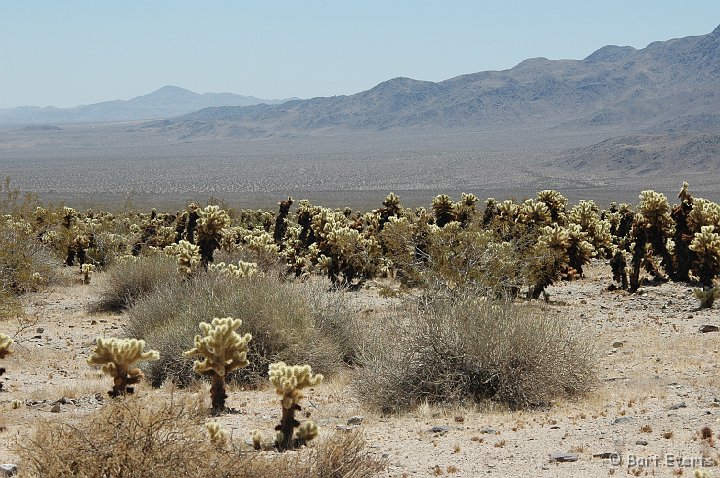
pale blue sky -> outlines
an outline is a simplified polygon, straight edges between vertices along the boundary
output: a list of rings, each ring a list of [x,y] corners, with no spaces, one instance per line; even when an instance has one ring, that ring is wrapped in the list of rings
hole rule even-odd
[[[328,96],[362,91],[398,75],[435,82],[465,73],[509,68],[526,58],[537,57],[581,59],[605,44],[631,45],[640,49],[653,41],[708,33],[720,24],[720,0],[659,0],[461,1],[385,0],[341,1],[238,1],[126,0],[122,1],[80,0],[0,0],[0,107],[24,105],[53,105],[65,107],[145,94],[169,83],[199,92],[230,92],[267,98]]]

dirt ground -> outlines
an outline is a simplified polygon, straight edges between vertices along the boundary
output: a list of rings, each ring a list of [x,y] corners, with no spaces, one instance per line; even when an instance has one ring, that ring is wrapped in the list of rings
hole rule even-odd
[[[514,412],[491,406],[457,407],[422,406],[413,412],[397,416],[382,416],[365,409],[351,395],[351,374],[337,376],[306,394],[305,404],[322,430],[359,427],[364,433],[370,450],[388,460],[385,476],[499,476],[565,477],[622,475],[649,476],[693,476],[694,469],[703,468],[720,477],[720,450],[698,436],[704,426],[720,432],[720,378],[718,362],[720,332],[701,333],[702,325],[720,325],[717,307],[700,311],[688,285],[669,283],[644,285],[636,295],[606,290],[612,279],[608,265],[596,263],[589,267],[583,280],[561,283],[549,288],[550,303],[542,306],[547,311],[579,322],[595,338],[600,357],[597,387],[585,397],[553,404],[548,409]],[[0,331],[15,337],[14,353],[5,359],[4,389],[0,395],[0,463],[15,463],[17,458],[12,451],[13,443],[32,431],[37,420],[60,417],[72,420],[103,405],[110,380],[84,362],[96,336],[121,336],[125,315],[90,314],[87,307],[94,299],[104,280],[100,272],[88,286],[78,283],[26,296],[26,320],[0,322]],[[236,440],[249,441],[251,429],[266,430],[269,437],[280,416],[277,398],[272,389],[245,391],[231,388],[227,404],[236,410],[218,419]],[[551,459],[551,453],[577,454],[577,461],[564,462]],[[164,395],[169,389],[152,390],[145,383],[141,393]],[[174,393],[208,393],[204,385]],[[357,301],[359,308],[385,303]],[[360,292],[378,297],[376,289]],[[11,406],[16,400],[24,402],[18,409]]]

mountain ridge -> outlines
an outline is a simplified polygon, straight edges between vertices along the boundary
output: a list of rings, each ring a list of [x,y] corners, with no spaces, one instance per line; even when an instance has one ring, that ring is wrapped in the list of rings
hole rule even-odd
[[[78,123],[144,120],[177,116],[207,107],[228,105],[239,106],[247,106],[264,103],[279,104],[289,99],[269,100],[229,93],[198,93],[173,85],[166,85],[150,93],[125,100],[111,100],[68,108],[25,106],[0,109],[0,124],[15,124],[20,125],[46,123]]]

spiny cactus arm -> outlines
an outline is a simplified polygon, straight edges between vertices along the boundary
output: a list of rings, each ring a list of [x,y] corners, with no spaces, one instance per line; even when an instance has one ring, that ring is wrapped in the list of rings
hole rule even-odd
[[[230,440],[230,437],[227,431],[222,428],[219,423],[215,422],[210,422],[206,424],[206,428],[208,432],[208,436],[211,443],[218,448],[225,448],[228,444]]]
[[[223,377],[231,371],[248,365],[247,355],[248,349],[248,343],[253,337],[248,333],[241,337],[236,331],[242,324],[242,320],[228,317],[224,318],[214,318],[211,323],[202,322],[199,326],[204,335],[195,335],[195,347],[183,354],[186,356],[201,355],[203,360],[195,362],[194,369],[198,374],[208,374],[213,372]]]
[[[154,350],[144,351],[145,341],[136,339],[97,338],[96,345],[87,361],[91,365],[102,365],[102,370],[106,373],[112,376],[116,376],[119,370],[127,370],[129,365],[141,360],[157,360],[159,357],[159,352]]]
[[[303,365],[289,366],[283,362],[278,362],[269,365],[270,381],[276,389],[276,393],[282,396],[283,407],[290,408],[293,404],[297,404],[303,396],[300,391],[305,388],[311,387],[321,383],[324,377],[320,374],[313,375],[310,365]]]
[[[7,334],[0,333],[0,359],[5,357],[11,353],[10,347],[13,343],[13,341]]]

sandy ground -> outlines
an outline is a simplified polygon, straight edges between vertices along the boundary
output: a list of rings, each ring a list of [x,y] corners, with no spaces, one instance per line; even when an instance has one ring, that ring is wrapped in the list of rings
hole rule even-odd
[[[703,468],[720,477],[720,450],[698,436],[704,426],[720,432],[720,375],[718,366],[719,332],[701,333],[701,325],[720,325],[717,307],[700,311],[688,285],[668,283],[643,286],[637,295],[607,290],[611,276],[609,266],[597,263],[588,269],[586,279],[550,287],[550,303],[543,306],[549,314],[557,314],[577,321],[595,338],[600,356],[598,385],[587,397],[555,403],[549,409],[513,412],[489,406],[467,407],[422,407],[400,416],[382,416],[364,409],[351,395],[351,374],[341,375],[307,393],[306,406],[323,431],[347,426],[351,417],[363,417],[360,426],[372,452],[387,459],[388,467],[384,476],[510,476],[561,477],[622,475],[639,476],[693,476],[694,469]],[[12,444],[29,432],[38,419],[59,418],[71,420],[102,406],[110,380],[84,363],[96,336],[120,336],[125,316],[87,313],[87,308],[102,285],[102,273],[89,285],[76,284],[26,296],[26,320],[0,322],[0,331],[16,337],[15,353],[2,361],[8,372],[2,377],[4,389],[0,396],[0,463],[16,462]],[[236,440],[248,441],[252,429],[266,430],[269,437],[280,416],[275,391],[268,389],[249,391],[230,389],[227,405],[237,410],[218,419]],[[549,456],[555,452],[577,454],[577,462],[557,462]],[[151,390],[145,385],[142,393],[162,395],[168,390]],[[208,393],[203,387],[178,393]],[[24,403],[16,410],[10,406],[15,399]],[[361,293],[377,294],[372,289]]]

